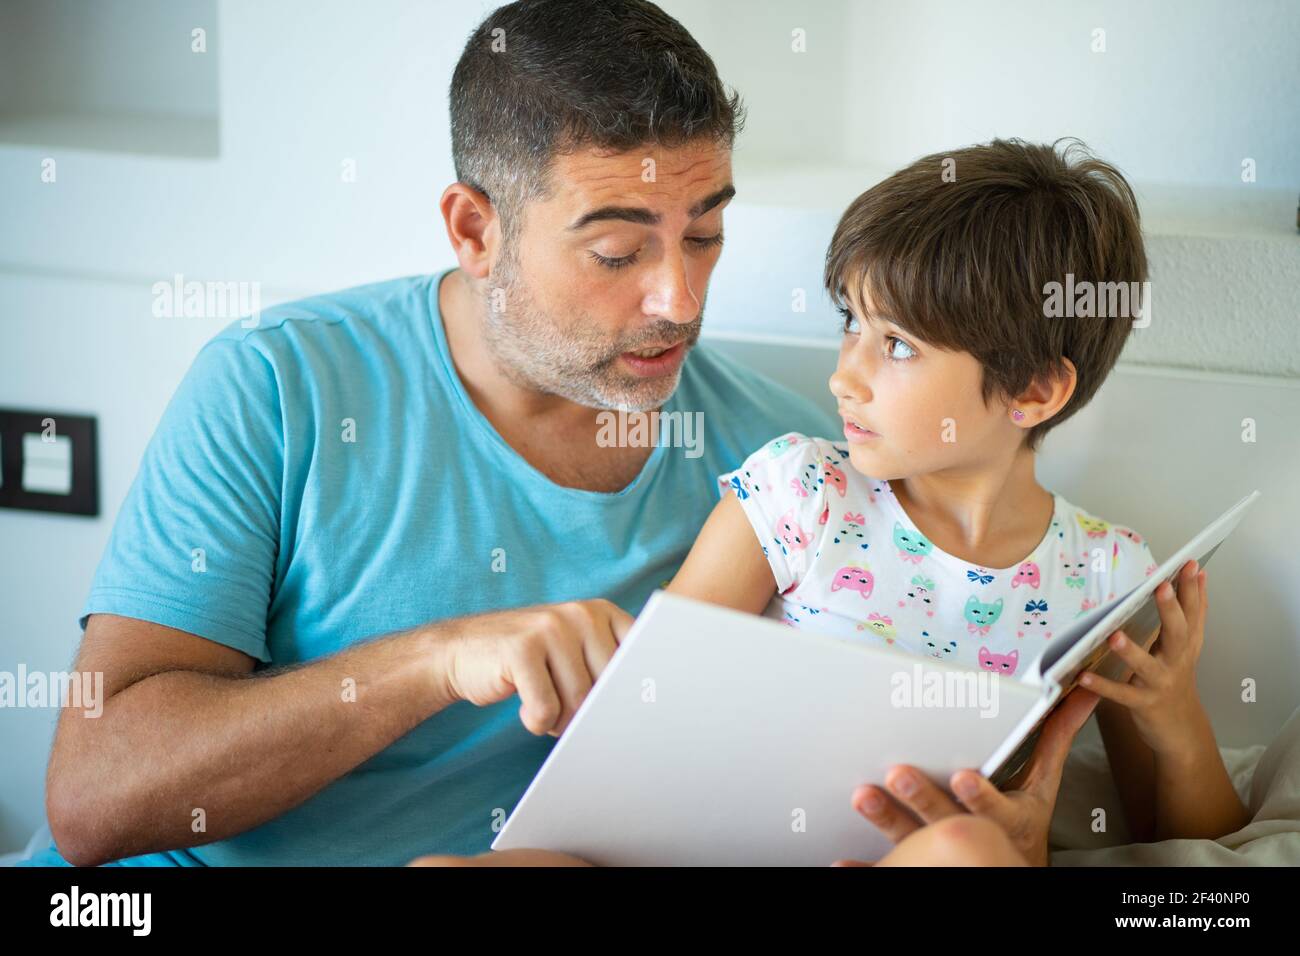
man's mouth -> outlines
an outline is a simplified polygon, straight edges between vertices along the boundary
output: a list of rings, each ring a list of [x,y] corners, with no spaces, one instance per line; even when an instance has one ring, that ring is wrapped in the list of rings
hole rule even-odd
[[[684,357],[687,344],[683,341],[669,346],[653,346],[633,351],[622,353],[620,357],[638,376],[651,377],[663,375],[674,371]]]

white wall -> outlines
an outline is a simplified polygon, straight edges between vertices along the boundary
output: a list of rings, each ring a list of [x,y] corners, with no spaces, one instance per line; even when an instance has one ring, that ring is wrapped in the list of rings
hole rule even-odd
[[[1300,6],[1260,1],[1242,6],[1156,1],[1128,14],[1126,4],[997,4],[963,4],[674,2],[664,4],[694,32],[750,103],[751,121],[737,157],[739,199],[728,213],[728,245],[709,295],[709,329],[829,338],[836,319],[817,304],[822,255],[839,210],[877,176],[920,153],[993,135],[1079,133],[1167,200],[1152,233],[1153,273],[1166,279],[1156,324],[1125,359],[1190,367],[1300,376],[1300,323],[1294,323],[1300,247],[1292,222],[1300,183],[1295,39],[1300,33]],[[263,302],[452,264],[434,203],[451,176],[445,90],[464,39],[490,4],[400,0],[254,3],[219,0],[207,55],[216,58],[220,154],[214,160],[155,157],[47,145],[0,145],[0,403],[99,415],[102,517],[97,520],[0,511],[0,670],[65,668],[76,647],[76,618],[111,524],[151,430],[194,353],[223,321],[151,318],[149,286],[170,276],[263,282]],[[43,769],[54,715],[48,711],[0,712],[0,851],[18,845],[40,820]],[[15,91],[4,79],[22,39],[0,29],[0,140]],[[1245,193],[1233,182],[1239,153],[1258,159],[1261,188]],[[1093,20],[1109,30],[1104,62],[1083,57]],[[809,30],[809,54],[797,61],[789,51],[790,28]],[[788,309],[793,287],[808,289],[812,308],[800,317]],[[57,160],[57,182],[41,183],[41,161]],[[357,163],[357,182],[340,181],[346,158]]]
[[[1124,358],[1139,364],[1300,377],[1298,194],[1300,190],[1300,4],[1286,0],[1175,0],[1066,2],[1061,0],[829,0],[812,4],[765,0],[671,0],[663,5],[687,25],[750,104],[748,128],[737,152],[737,199],[729,223],[729,250],[714,278],[713,295],[735,305],[746,323],[766,333],[832,336],[834,321],[790,313],[790,289],[818,294],[825,244],[848,201],[890,172],[926,154],[1003,136],[1042,141],[1077,136],[1128,175],[1141,199],[1156,309],[1152,327],[1134,340]],[[791,50],[794,30],[804,30],[806,53]],[[1105,52],[1093,52],[1094,28],[1105,30]],[[1254,160],[1255,181],[1242,182],[1244,159]]]

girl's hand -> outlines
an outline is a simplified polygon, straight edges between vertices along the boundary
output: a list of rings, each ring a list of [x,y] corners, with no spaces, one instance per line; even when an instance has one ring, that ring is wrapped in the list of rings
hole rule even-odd
[[[1189,561],[1181,570],[1177,593],[1167,581],[1155,590],[1161,621],[1160,633],[1151,653],[1138,646],[1121,630],[1109,637],[1110,646],[1132,672],[1125,681],[1109,680],[1091,672],[1080,676],[1080,683],[1090,691],[1129,709],[1138,734],[1156,755],[1174,757],[1182,755],[1193,745],[1188,729],[1198,727],[1203,714],[1196,687],[1195,671],[1204,640],[1204,626],[1208,604],[1205,570],[1198,571],[1197,562]]]
[[[1091,714],[1099,698],[1086,690],[1074,689],[1042,725],[1042,731],[1028,762],[1003,793],[975,770],[958,771],[949,780],[960,804],[916,769],[902,764],[891,769],[886,781],[889,791],[868,784],[857,788],[852,795],[854,808],[896,843],[924,825],[966,811],[994,821],[1007,833],[1014,845],[1032,866],[1048,865],[1048,835],[1065,761],[1073,740]],[[935,859],[932,865],[945,865],[945,860]],[[841,866],[854,861],[839,861]]]

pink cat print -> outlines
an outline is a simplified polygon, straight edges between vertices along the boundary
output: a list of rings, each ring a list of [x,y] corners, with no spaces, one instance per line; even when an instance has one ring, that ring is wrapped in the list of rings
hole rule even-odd
[[[779,518],[776,525],[775,532],[777,537],[789,551],[797,551],[806,549],[811,539],[810,533],[799,526],[792,509]]]
[[[846,565],[836,571],[830,588],[832,592],[842,589],[856,590],[864,599],[870,598],[874,587],[874,578],[871,572],[865,567],[852,565]]]
[[[1027,561],[1019,566],[1011,582],[1011,588],[1017,588],[1023,584],[1036,589],[1039,588],[1041,582],[1040,569],[1036,563]]]
[[[981,668],[992,672],[1001,673],[1008,676],[1014,674],[1018,665],[1018,649],[1006,654],[998,654],[991,651],[986,646],[981,646],[978,653],[979,664]]]

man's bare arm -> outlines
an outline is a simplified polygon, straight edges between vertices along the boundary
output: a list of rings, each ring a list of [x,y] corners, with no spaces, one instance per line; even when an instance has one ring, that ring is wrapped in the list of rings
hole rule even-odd
[[[104,705],[99,718],[69,708],[61,714],[47,776],[47,813],[57,846],[70,863],[92,866],[121,857],[212,842],[248,830],[297,805],[452,702],[439,662],[440,644],[435,629],[417,629],[366,643],[307,665],[253,674],[254,659],[238,651],[171,627],[99,613],[89,619],[76,670],[104,673]],[[191,829],[196,808],[204,812],[206,832]]]
[[[213,842],[251,829],[293,808],[456,700],[485,706],[519,693],[521,722],[534,734],[561,734],[631,625],[631,616],[607,600],[591,599],[452,618],[362,643],[308,664],[253,674],[253,658],[186,632],[125,617],[91,615],[76,669],[104,673],[104,709],[97,719],[70,708],[61,715],[47,775],[47,813],[56,844],[69,863],[89,865],[128,856]],[[195,809],[204,810],[205,832],[192,831]]]

